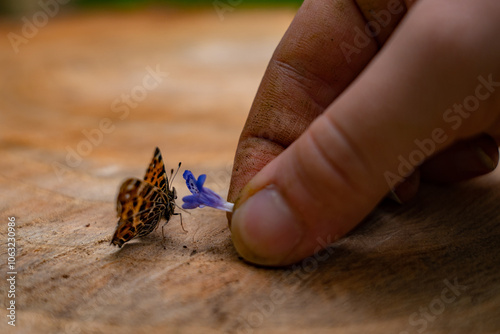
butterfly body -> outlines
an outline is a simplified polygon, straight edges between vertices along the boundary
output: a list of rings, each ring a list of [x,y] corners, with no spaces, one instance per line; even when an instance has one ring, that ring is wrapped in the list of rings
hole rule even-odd
[[[175,210],[175,200],[177,197],[175,188],[170,189],[169,184],[160,150],[156,148],[153,159],[150,164],[143,180],[135,178],[130,178],[124,181],[120,188],[117,199],[117,213],[119,218],[115,232],[110,243],[119,247],[125,243],[136,237],[146,236],[157,228],[159,223],[162,218],[168,223],[172,215],[176,215]]]

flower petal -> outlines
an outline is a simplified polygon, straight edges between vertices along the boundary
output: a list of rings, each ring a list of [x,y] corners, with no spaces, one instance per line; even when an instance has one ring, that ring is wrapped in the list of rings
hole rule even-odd
[[[197,179],[196,184],[199,190],[201,191],[203,188],[203,186],[205,182],[206,178],[206,174],[202,174],[198,177],[198,181]]]
[[[193,204],[184,202],[182,205],[182,209],[194,209],[200,207],[196,204]]]
[[[197,185],[197,182],[194,176],[191,171],[187,170],[183,173],[183,177],[186,181],[186,184],[188,188],[192,194],[199,194],[200,191]]]
[[[194,209],[198,207],[202,207],[203,206],[200,202],[199,200],[199,196],[195,195],[190,195],[182,198],[183,202],[184,202],[182,206],[183,209]]]

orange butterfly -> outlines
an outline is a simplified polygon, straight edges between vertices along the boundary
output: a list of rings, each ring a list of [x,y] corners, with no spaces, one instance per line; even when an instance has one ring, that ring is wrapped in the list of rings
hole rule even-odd
[[[141,237],[147,235],[157,228],[158,224],[163,217],[166,221],[162,228],[162,235],[164,240],[163,228],[168,222],[172,215],[181,215],[180,213],[175,213],[175,200],[177,197],[175,188],[170,189],[169,183],[175,176],[172,168],[170,181],[167,178],[161,152],[157,147],[143,181],[136,178],[130,178],[124,181],[120,188],[117,199],[117,211],[119,219],[115,232],[110,243],[120,247],[125,243],[136,237]],[[182,225],[182,215],[181,217],[181,227],[184,229]],[[180,162],[177,170],[179,170],[181,164]]]

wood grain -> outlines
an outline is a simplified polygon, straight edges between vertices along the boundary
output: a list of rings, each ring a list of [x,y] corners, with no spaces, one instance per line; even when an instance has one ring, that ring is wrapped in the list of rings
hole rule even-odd
[[[500,208],[500,172],[456,186],[424,186],[417,199],[403,206],[384,201],[355,231],[326,250],[288,269],[266,269],[244,264],[233,250],[224,213],[206,208],[182,215],[187,233],[182,232],[177,216],[164,228],[167,234],[166,250],[162,247],[160,230],[118,249],[108,245],[116,224],[115,197],[120,182],[127,177],[142,177],[156,146],[161,148],[167,167],[175,167],[179,161],[196,174],[208,173],[207,184],[223,196],[227,192],[233,155],[242,125],[270,55],[294,15],[292,11],[233,11],[221,22],[215,12],[174,13],[160,10],[153,12],[103,14],[97,13],[55,17],[15,54],[6,38],[0,39],[0,66],[3,78],[0,82],[0,178],[1,260],[5,263],[8,216],[16,216],[17,248],[16,328],[7,325],[5,306],[1,308],[0,333],[343,333],[500,333]],[[141,85],[150,68],[158,67],[169,74],[121,120],[112,103]],[[96,130],[103,119],[109,119],[114,130],[93,137],[96,143],[84,151],[87,138],[82,131]],[[67,164],[68,150],[88,152],[78,163]],[[1,36],[22,28],[14,22],[0,25]],[[173,182],[181,197],[188,194],[180,176]],[[8,305],[6,281],[0,285],[1,306]]]

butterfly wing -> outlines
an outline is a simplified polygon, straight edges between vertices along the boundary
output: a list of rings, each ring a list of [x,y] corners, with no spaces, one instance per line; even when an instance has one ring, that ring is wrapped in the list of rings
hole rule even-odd
[[[125,243],[136,237],[144,236],[152,232],[158,225],[161,218],[165,213],[168,204],[168,200],[163,192],[158,188],[147,182],[134,178],[130,178],[125,181],[120,188],[117,200],[117,211],[119,218],[116,230],[113,236],[111,243],[120,247]]]
[[[167,208],[164,212],[164,218],[168,221],[174,213],[175,209],[175,199],[177,198],[175,188],[170,189],[169,182],[167,176],[163,159],[160,151],[158,147],[156,147],[153,158],[146,172],[144,179],[147,182],[159,188],[166,194],[168,202]],[[179,165],[180,168],[180,162]]]
[[[168,193],[169,189],[169,184],[164,164],[161,153],[158,147],[156,147],[153,158],[147,170],[145,176],[143,180],[162,190],[163,192]]]

